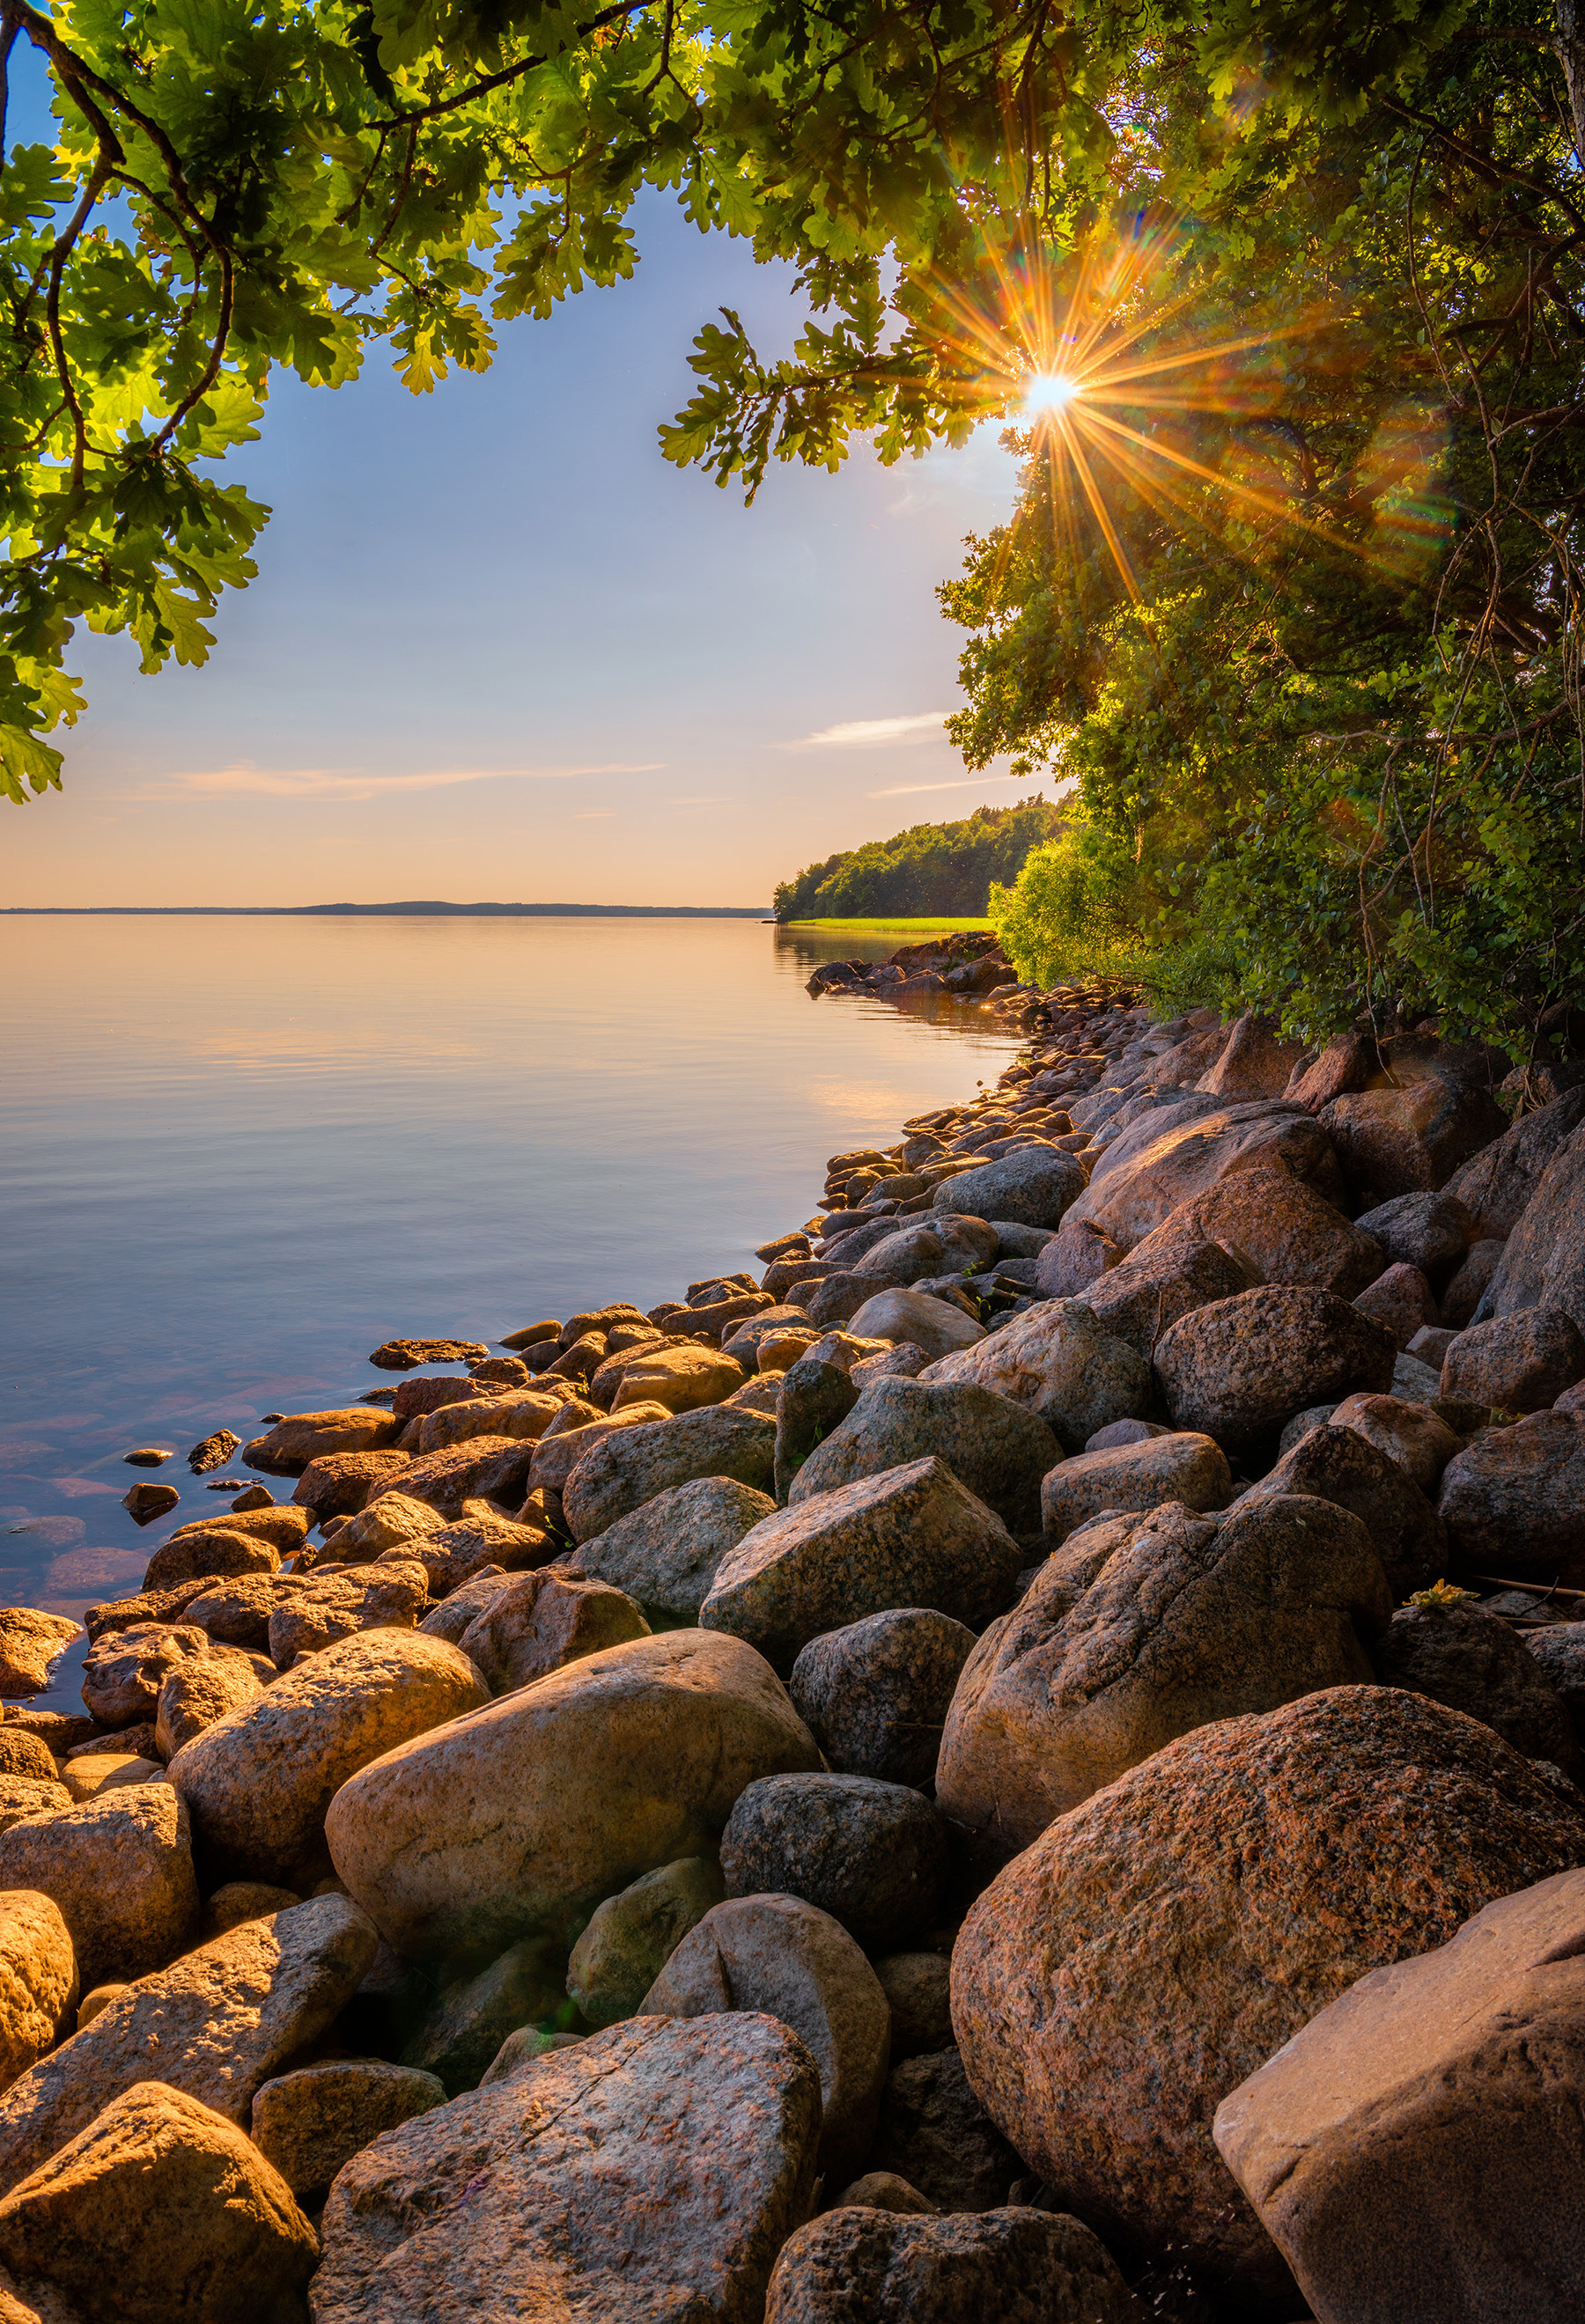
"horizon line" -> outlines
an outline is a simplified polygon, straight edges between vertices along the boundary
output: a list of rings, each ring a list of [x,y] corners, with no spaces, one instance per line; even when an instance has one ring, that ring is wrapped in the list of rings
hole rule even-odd
[[[194,904],[164,907],[116,905],[0,907],[0,916],[196,916],[217,917],[404,915],[412,916],[703,917],[773,918],[773,907],[718,907],[554,903],[455,903],[433,899],[381,903],[339,903],[281,906],[227,906]]]

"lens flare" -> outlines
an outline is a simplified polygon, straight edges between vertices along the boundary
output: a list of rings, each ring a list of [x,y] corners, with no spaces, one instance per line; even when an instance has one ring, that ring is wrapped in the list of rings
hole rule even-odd
[[[1035,373],[1030,380],[1022,401],[1022,409],[1026,416],[1035,420],[1046,413],[1061,410],[1081,392],[1080,383],[1065,374]]]

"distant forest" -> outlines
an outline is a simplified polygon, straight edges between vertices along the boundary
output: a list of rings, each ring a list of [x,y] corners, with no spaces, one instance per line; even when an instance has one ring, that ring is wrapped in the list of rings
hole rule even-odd
[[[1064,825],[1061,810],[1038,793],[1015,806],[999,808],[983,805],[963,821],[921,825],[809,866],[774,891],[774,910],[777,920],[986,915],[991,883],[1013,884],[1032,848],[1057,836]]]

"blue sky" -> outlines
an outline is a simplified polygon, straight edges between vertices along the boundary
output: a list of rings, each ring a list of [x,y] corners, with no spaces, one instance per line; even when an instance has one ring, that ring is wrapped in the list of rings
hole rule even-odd
[[[754,267],[746,244],[699,235],[658,196],[644,212],[635,280],[569,301],[549,322],[504,326],[495,368],[412,398],[375,350],[361,380],[334,393],[278,381],[260,442],[227,467],[275,511],[261,543],[259,578],[223,605],[209,665],[144,679],[125,642],[79,636],[70,661],[88,681],[89,716],[67,736],[67,790],[5,815],[0,900],[11,904],[292,902],[392,898],[763,904],[777,879],[834,849],[1019,795],[1004,775],[969,777],[933,721],[957,703],[959,634],[941,619],[933,588],[960,566],[962,536],[996,522],[1010,506],[1014,466],[988,429],[969,447],[884,470],[862,447],[838,475],[778,467],[755,503],[661,459],[654,429],[687,400],[691,337],[722,303],[736,306],[765,346],[784,347],[796,321],[786,277]]]

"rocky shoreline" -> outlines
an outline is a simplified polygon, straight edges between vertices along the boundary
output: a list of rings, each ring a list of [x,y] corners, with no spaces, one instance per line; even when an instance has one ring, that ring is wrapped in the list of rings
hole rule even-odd
[[[0,1723],[0,2314],[13,2324],[569,2319],[956,2324],[973,2314],[1044,2324],[1442,2324],[1453,2316],[1564,2324],[1585,2306],[1585,2228],[1575,2196],[1585,2069],[1585,1016],[1552,1011],[1528,1070],[1421,1027],[1302,1053],[1258,1019],[1154,1019],[1131,988],[1027,989],[982,936],[818,970],[813,991],[958,997],[1024,1036],[995,1088],[904,1124],[895,1144],[834,1156],[811,1216],[672,1300],[526,1323],[497,1342],[390,1340],[370,1360],[397,1384],[192,1448],[192,1473],[238,1489],[155,1549],[137,1595],[88,1609],[82,1718],[13,1702]],[[37,1696],[78,1625],[0,1609],[0,1692]],[[171,1511],[176,1489],[151,1475],[126,1496],[144,1522]]]

